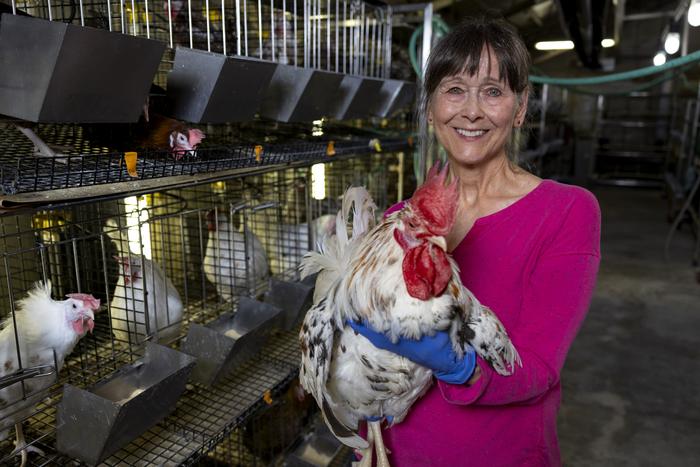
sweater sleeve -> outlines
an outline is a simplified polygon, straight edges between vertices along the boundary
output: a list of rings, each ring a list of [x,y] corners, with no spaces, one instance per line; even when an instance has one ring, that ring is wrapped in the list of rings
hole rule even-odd
[[[582,323],[589,306],[596,280],[600,258],[600,212],[597,201],[590,193],[581,190],[582,195],[573,202],[561,226],[548,246],[543,248],[526,285],[520,309],[518,324],[508,332],[522,360],[522,367],[518,367],[511,376],[500,376],[484,360],[477,359],[482,376],[471,386],[438,382],[443,398],[451,403],[463,405],[471,404],[484,405],[527,404],[536,400],[559,382],[560,372],[571,344]]]

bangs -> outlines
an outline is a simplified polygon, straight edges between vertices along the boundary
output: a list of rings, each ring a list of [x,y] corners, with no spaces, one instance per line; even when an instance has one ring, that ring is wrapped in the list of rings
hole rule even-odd
[[[473,76],[477,74],[483,58],[488,60],[487,68],[490,75],[495,58],[498,67],[498,80],[505,83],[512,91],[519,93],[526,89],[528,84],[529,56],[527,50],[515,31],[504,20],[469,20],[454,29],[440,41],[432,52],[426,72],[424,85],[427,96],[431,96],[441,81],[446,78],[464,73]]]

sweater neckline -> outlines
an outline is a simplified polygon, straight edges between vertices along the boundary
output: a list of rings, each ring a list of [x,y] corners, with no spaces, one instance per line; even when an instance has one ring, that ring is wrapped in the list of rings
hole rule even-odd
[[[490,214],[477,218],[468,232],[452,251],[452,255],[469,239],[475,235],[481,228],[499,221],[507,217],[517,210],[530,203],[535,199],[545,186],[555,182],[551,180],[544,179],[529,192],[511,204],[502,209]]]

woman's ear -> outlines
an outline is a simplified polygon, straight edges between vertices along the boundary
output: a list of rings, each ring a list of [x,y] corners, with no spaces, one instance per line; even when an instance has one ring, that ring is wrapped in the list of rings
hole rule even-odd
[[[527,111],[528,100],[529,94],[529,90],[526,88],[520,95],[518,101],[519,101],[518,108],[515,115],[514,124],[515,127],[521,127],[524,121],[525,115]]]

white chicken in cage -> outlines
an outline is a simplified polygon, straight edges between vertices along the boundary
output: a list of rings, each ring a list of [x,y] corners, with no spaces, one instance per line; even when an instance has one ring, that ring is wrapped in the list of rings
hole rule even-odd
[[[224,301],[230,301],[237,295],[250,291],[254,292],[259,284],[269,276],[270,271],[267,254],[262,244],[256,235],[244,225],[237,229],[232,226],[228,217],[225,213],[212,210],[207,213],[207,223],[209,232],[203,266],[206,277],[216,288],[218,294]]]
[[[94,328],[94,313],[99,309],[100,301],[89,294],[76,293],[67,295],[67,300],[59,301],[51,299],[51,281],[45,283],[38,282],[25,298],[18,301],[14,316],[6,319],[0,332],[0,427],[0,440],[7,438],[10,426],[15,425],[17,439],[16,450],[22,457],[22,467],[26,464],[29,451],[42,452],[36,448],[26,445],[22,427],[22,420],[31,415],[36,405],[45,395],[45,390],[55,383],[54,369],[59,372],[64,361],[81,338]]]
[[[170,279],[158,264],[142,255],[129,252],[128,231],[119,229],[115,220],[109,219],[103,231],[116,245],[118,252],[116,259],[119,265],[119,276],[110,305],[110,313],[112,329],[115,338],[125,342],[140,343],[149,335],[157,334],[158,340],[166,342],[179,336],[183,312],[183,304],[179,293]]]
[[[114,336],[119,340],[132,343],[140,343],[148,336],[157,334],[158,341],[167,342],[179,336],[182,321],[183,305],[179,294],[172,282],[156,263],[140,255],[118,256],[119,277],[110,306],[111,325]]]

